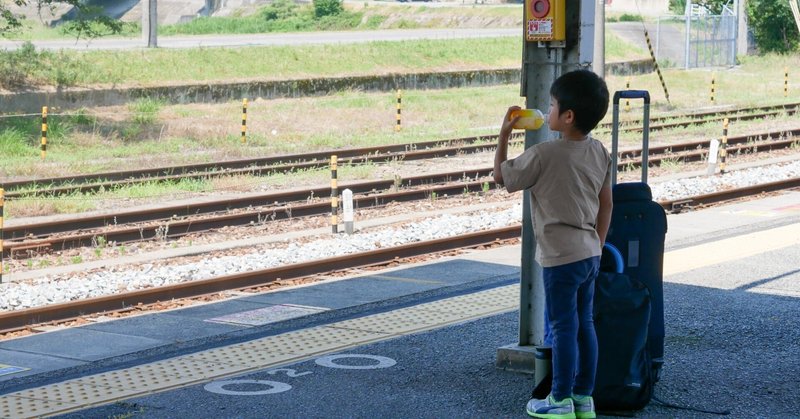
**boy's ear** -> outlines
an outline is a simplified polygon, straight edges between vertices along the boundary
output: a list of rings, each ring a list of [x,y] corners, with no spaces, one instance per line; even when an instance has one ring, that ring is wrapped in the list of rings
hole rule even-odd
[[[568,110],[563,113],[564,121],[565,123],[570,124],[574,123],[575,119],[575,115],[573,110],[569,109],[571,110]]]

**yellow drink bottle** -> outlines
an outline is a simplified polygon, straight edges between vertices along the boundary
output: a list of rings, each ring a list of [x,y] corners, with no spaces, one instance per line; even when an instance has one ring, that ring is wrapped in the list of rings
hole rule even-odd
[[[509,116],[509,121],[518,116],[521,117],[513,127],[514,129],[537,130],[544,124],[545,119],[543,113],[537,109],[523,109],[512,111]]]

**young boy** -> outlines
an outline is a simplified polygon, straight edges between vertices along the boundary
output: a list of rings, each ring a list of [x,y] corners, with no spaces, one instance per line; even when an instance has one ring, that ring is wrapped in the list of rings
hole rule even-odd
[[[611,179],[611,157],[602,144],[588,134],[605,115],[608,109],[609,95],[605,82],[591,71],[579,70],[565,74],[556,80],[551,88],[550,112],[547,121],[550,129],[561,133],[561,139],[541,143],[526,150],[515,159],[507,160],[507,142],[517,118],[509,120],[510,113],[519,107],[512,106],[507,112],[501,128],[494,164],[494,178],[498,185],[505,184],[508,191],[529,190],[531,194],[533,227],[537,242],[536,260],[542,266],[547,315],[553,339],[553,376],[551,393],[544,399],[531,399],[526,406],[528,415],[541,418],[596,418],[592,395],[597,365],[597,344],[592,315],[592,301],[601,252],[609,226],[612,208]]]

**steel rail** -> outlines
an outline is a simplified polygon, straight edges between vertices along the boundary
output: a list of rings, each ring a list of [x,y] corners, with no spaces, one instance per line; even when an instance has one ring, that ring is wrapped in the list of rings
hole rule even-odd
[[[767,115],[779,114],[782,112],[796,113],[800,107],[800,102],[796,103],[792,103],[745,108],[714,110],[684,114],[665,115],[656,117],[650,119],[650,126],[651,130],[670,124],[665,121],[671,121],[682,118],[697,122],[705,122],[710,118],[717,120],[721,120],[726,117],[733,121],[748,117],[747,113],[754,112],[760,112],[760,115]],[[635,119],[621,121],[621,131],[630,130],[636,130],[641,131],[641,120]],[[597,128],[603,130],[611,131],[611,122],[599,124]]]
[[[450,156],[462,153],[473,153],[492,148],[492,144],[471,144],[478,142],[496,140],[497,135],[480,136],[413,143],[305,153],[261,158],[240,159],[228,161],[94,174],[4,182],[7,198],[13,199],[28,196],[46,195],[55,196],[73,193],[90,193],[145,182],[163,182],[184,179],[203,179],[211,177],[238,175],[262,175],[325,167],[331,154],[337,154],[341,164],[357,164],[369,162],[383,162],[395,160],[415,160]],[[650,126],[651,131],[696,125],[697,121],[708,122],[722,120],[726,116],[717,116],[726,113],[735,113],[729,116],[732,121],[758,119],[783,113],[796,114],[800,108],[800,103],[760,107],[667,116],[655,118]],[[666,121],[689,116],[690,121],[659,124],[656,121]],[[763,109],[768,112],[752,115],[738,115],[737,113]],[[641,127],[623,126],[620,131],[641,131]],[[610,129],[608,124],[602,124],[599,129]],[[514,139],[522,138],[522,134],[515,134]],[[36,189],[40,185],[46,189]]]
[[[265,285],[280,279],[300,278],[327,272],[390,262],[400,258],[412,257],[461,248],[488,244],[503,240],[519,237],[521,226],[508,227],[382,249],[367,252],[324,259],[225,276],[100,297],[90,298],[84,300],[0,313],[0,334],[20,330],[35,324],[66,321],[90,314],[124,310],[143,304],[149,304],[182,298],[190,298],[232,290],[253,288]]]
[[[235,160],[223,162],[106,173],[69,177],[63,177],[34,180],[4,182],[3,186],[6,190],[5,198],[10,199],[41,195],[56,196],[78,192],[86,193],[146,182],[161,182],[184,179],[206,179],[212,177],[240,175],[264,175],[274,173],[288,173],[293,171],[323,168],[328,167],[331,154],[336,154],[340,165],[352,165],[373,162],[388,162],[398,160],[417,160],[446,157],[468,153],[476,153],[494,147],[494,144],[473,144],[489,140],[495,140],[497,135],[471,137],[425,142],[317,152],[252,159]],[[511,137],[516,141],[522,138],[522,133],[516,133]],[[37,185],[56,186],[38,190],[34,189]]]
[[[691,209],[747,197],[755,196],[760,194],[800,188],[800,178],[794,178],[785,180],[772,182],[727,190],[706,194],[672,200],[667,200],[659,201],[659,204],[666,210],[675,213],[683,211],[685,209]]]
[[[23,235],[21,240],[7,240],[4,244],[3,255],[24,257],[24,252],[56,251],[96,245],[99,236],[106,242],[124,243],[164,238],[176,238],[191,234],[232,226],[258,225],[277,220],[328,214],[330,210],[330,203],[326,200],[321,202],[284,205],[204,217],[185,219],[167,219],[142,225],[124,226],[120,228],[109,228],[108,230],[74,234],[64,237],[52,237],[32,240]],[[463,193],[481,192],[495,182],[478,180],[445,185],[426,187],[396,192],[368,195],[354,196],[354,208],[359,209],[381,207],[393,202],[405,202],[422,200],[436,196],[459,195]],[[62,220],[50,224],[62,229],[70,228],[69,220]],[[15,229],[14,233],[19,234],[32,230],[29,225],[27,230]],[[107,220],[108,216],[99,216],[98,220]],[[387,181],[386,188],[391,188],[392,181]],[[487,176],[484,172],[481,177]]]
[[[311,198],[329,196],[330,187],[285,192],[187,205],[172,206],[151,210],[139,210],[85,217],[76,217],[50,222],[7,227],[4,232],[7,238],[3,255],[23,257],[27,254],[96,245],[99,236],[107,242],[122,243],[156,239],[176,238],[191,234],[229,226],[250,225],[296,217],[323,215],[329,210],[327,202],[303,203]],[[342,185],[342,189],[348,188],[358,194],[373,194],[355,198],[355,208],[370,208],[383,206],[390,202],[405,202],[430,198],[434,194],[439,196],[481,191],[495,186],[493,179],[477,180],[489,176],[493,168],[482,168],[469,171],[420,176],[403,179],[362,182]],[[699,161],[706,157],[707,142],[697,141],[652,148],[650,162],[655,167],[666,159],[677,159],[684,162]],[[794,140],[770,141],[787,133],[781,132],[767,134],[768,141],[752,141],[752,136],[730,137],[728,154],[746,151],[753,152],[792,147]],[[622,152],[618,170],[629,170],[640,166],[639,149]],[[392,193],[385,192],[393,189],[464,180],[475,179],[471,182]],[[72,234],[66,237],[47,237],[53,234],[83,230],[96,230],[88,232]],[[788,133],[799,135],[800,129]],[[669,154],[664,157],[657,157],[662,154]]]

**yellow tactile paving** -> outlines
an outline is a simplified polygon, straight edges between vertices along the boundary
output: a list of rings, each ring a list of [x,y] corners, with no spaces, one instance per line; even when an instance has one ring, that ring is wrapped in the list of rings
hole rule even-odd
[[[264,369],[382,340],[517,309],[518,305],[519,285],[512,285],[408,307],[392,311],[267,337],[225,347],[213,349],[125,369],[112,371],[13,393],[0,397],[0,417],[7,418],[37,417],[65,413],[88,407],[236,375],[259,369]]]
[[[691,276],[683,275],[672,276],[696,269],[740,260],[749,257],[793,246],[800,245],[800,223],[797,223],[762,231],[737,236],[668,252],[664,254],[664,277],[674,276],[668,280],[675,283],[681,283],[719,288],[734,288],[740,285],[736,282],[738,278],[720,278],[719,282],[714,284],[704,283],[695,283]]]

